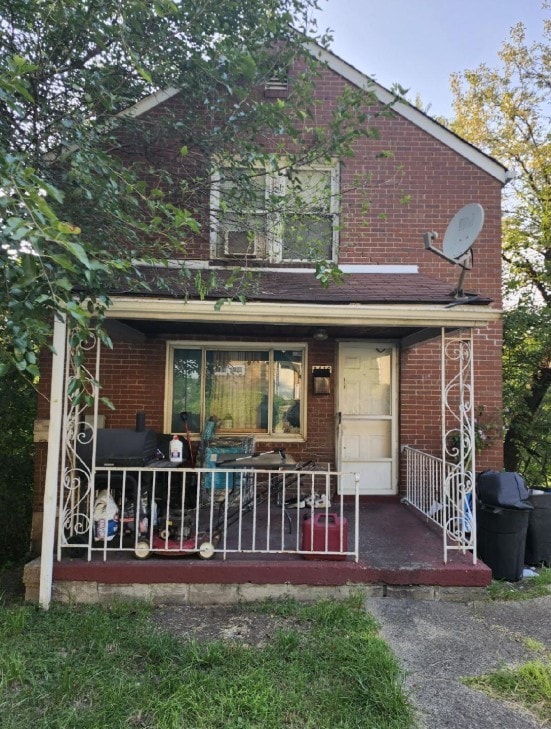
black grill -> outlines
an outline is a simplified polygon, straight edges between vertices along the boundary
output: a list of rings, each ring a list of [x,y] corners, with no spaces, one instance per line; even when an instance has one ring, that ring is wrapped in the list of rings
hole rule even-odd
[[[111,466],[124,468],[131,467],[143,467],[148,465],[157,458],[157,433],[153,430],[138,431],[127,429],[108,428],[110,429],[98,429],[96,435],[96,466],[102,466],[107,467]],[[92,456],[92,442],[79,445],[78,454],[87,465],[91,466]]]

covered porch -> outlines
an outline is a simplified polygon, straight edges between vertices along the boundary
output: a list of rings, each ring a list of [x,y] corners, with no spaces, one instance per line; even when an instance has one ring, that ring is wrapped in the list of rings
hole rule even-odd
[[[109,312],[113,333],[122,334],[123,348],[142,363],[151,346],[157,373],[164,364],[161,348],[171,339],[201,337],[217,341],[302,342],[304,395],[308,394],[308,437],[291,436],[283,445],[300,464],[312,453],[315,430],[328,466],[315,470],[326,485],[312,490],[331,497],[331,511],[346,519],[348,528],[347,546],[343,549],[341,531],[339,549],[328,549],[328,525],[323,528],[325,559],[303,547],[299,520],[294,525],[291,548],[264,549],[254,541],[243,549],[244,542],[215,544],[213,561],[198,560],[196,544],[178,555],[148,534],[148,560],[136,560],[136,543],[120,549],[88,543],[87,559],[70,557],[69,550],[82,496],[85,502],[84,511],[91,523],[99,467],[83,471],[76,455],[84,417],[93,440],[98,427],[99,383],[103,378],[101,346],[96,341],[88,360],[93,408],[71,397],[72,384],[83,364],[74,360],[62,322],[57,322],[52,387],[40,566],[29,565],[29,594],[33,593],[31,574],[39,570],[38,600],[46,606],[63,583],[80,592],[86,584],[95,595],[102,585],[123,586],[122,592],[161,590],[164,594],[188,590],[190,585],[320,585],[334,586],[368,585],[483,586],[490,581],[490,571],[476,560],[476,519],[468,500],[474,485],[474,332],[498,321],[500,315],[483,304],[457,301],[441,287],[428,289],[425,303],[410,304],[407,290],[400,304],[356,303],[359,289],[338,292],[348,300],[330,303],[253,301],[246,305],[226,304],[219,313],[211,301],[182,303],[176,300],[144,300],[120,297]],[[372,458],[363,473],[346,469],[342,403],[343,360],[337,354],[352,342],[369,342],[395,361],[396,381],[386,413],[388,453]],[[411,442],[399,415],[415,411],[416,369],[420,356],[404,365],[404,356],[426,342],[435,342],[438,362],[431,362],[431,375],[422,377],[422,388],[439,407],[431,412],[417,447],[429,443],[431,452],[421,451],[422,467],[407,460],[403,449]],[[333,383],[324,400],[314,398],[307,372],[317,361],[333,374]],[[160,411],[168,405],[161,386],[151,382],[151,404]],[[252,498],[256,528],[272,499],[262,500]],[[366,495],[383,473],[386,479],[385,497]],[[312,332],[323,325],[324,341],[311,344]],[[284,533],[288,522],[285,508],[275,530]],[[209,530],[213,530],[215,508],[210,507]],[[456,446],[449,452],[449,436],[453,431]],[[260,449],[280,447],[280,442],[260,445]],[[247,527],[240,528],[238,539],[244,540]]]

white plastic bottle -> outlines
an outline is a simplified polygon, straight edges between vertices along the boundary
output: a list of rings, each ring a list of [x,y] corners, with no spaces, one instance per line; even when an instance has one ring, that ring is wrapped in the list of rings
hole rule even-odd
[[[178,435],[174,435],[170,443],[170,461],[175,463],[182,462],[183,458],[183,443],[179,439]]]

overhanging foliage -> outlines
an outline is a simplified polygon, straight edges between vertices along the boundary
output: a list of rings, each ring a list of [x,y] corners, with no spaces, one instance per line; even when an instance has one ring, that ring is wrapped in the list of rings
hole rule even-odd
[[[367,94],[358,90],[345,92],[328,123],[321,123],[313,91],[319,67],[303,46],[306,37],[325,44],[310,20],[317,0],[207,0],[198,4],[192,0],[118,0],[6,0],[0,15],[0,238],[4,284],[0,298],[1,354],[4,372],[13,361],[18,370],[33,377],[39,373],[35,350],[49,343],[53,315],[66,315],[76,341],[86,339],[92,319],[101,321],[113,283],[132,291],[148,286],[137,261],[164,262],[170,257],[185,260],[190,240],[204,234],[208,219],[206,196],[214,166],[222,160],[236,160],[250,173],[242,178],[249,189],[260,165],[275,164],[284,156],[287,171],[308,162],[347,155],[358,136],[377,134],[365,113]],[[177,106],[158,105],[153,116],[133,113],[131,107],[149,94],[172,88],[181,89]],[[295,71],[288,98],[266,98],[257,92],[271,78],[292,67]],[[332,262],[319,260],[319,278],[325,283],[336,271]],[[193,286],[189,271],[183,266],[181,276]],[[174,142],[180,159],[173,159]]]

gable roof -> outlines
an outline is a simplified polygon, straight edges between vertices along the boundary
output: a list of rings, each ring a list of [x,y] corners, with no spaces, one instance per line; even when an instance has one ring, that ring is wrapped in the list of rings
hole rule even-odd
[[[502,184],[506,184],[513,177],[505,166],[444,126],[421,110],[404,100],[396,99],[396,95],[356,68],[332,52],[312,41],[305,41],[304,46],[311,55],[350,83],[359,88],[371,91],[381,103],[386,105],[391,104],[394,112],[404,118],[496,179]],[[181,91],[175,87],[170,87],[150,95],[118,114],[118,116],[138,117],[165,102]]]

